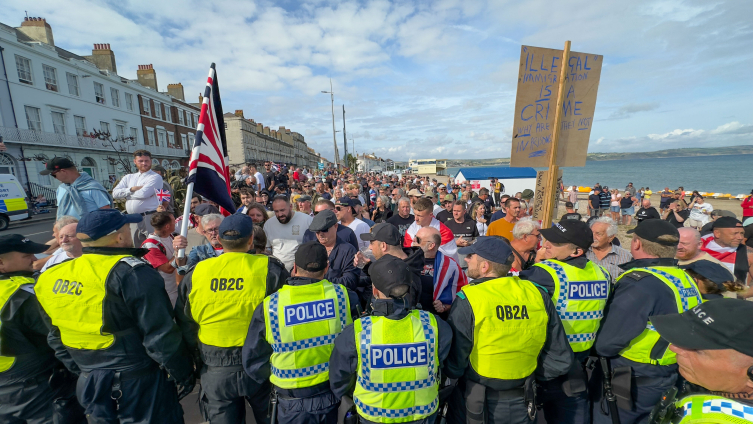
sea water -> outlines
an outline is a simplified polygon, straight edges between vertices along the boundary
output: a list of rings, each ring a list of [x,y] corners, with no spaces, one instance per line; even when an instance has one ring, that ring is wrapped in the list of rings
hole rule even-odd
[[[721,155],[719,156],[707,156],[591,161],[587,161],[585,167],[563,168],[563,180],[565,186],[575,185],[592,187],[596,183],[623,190],[631,181],[636,188],[650,187],[655,193],[667,187],[673,190],[681,186],[686,190],[697,190],[703,192],[737,194],[749,194],[753,188],[753,155]],[[447,168],[448,175],[455,175],[458,168]]]

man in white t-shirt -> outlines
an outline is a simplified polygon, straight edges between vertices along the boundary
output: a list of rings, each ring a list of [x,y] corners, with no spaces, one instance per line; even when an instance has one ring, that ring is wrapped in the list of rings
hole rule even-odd
[[[76,258],[82,256],[82,245],[80,241],[76,236],[77,220],[74,221],[59,228],[57,234],[56,238],[60,247],[54,252],[41,269],[40,272],[44,272],[50,267],[69,259]]]
[[[264,231],[267,237],[267,247],[271,248],[272,254],[283,263],[288,271],[292,270],[295,257],[295,253],[302,242],[304,233],[309,227],[313,218],[306,214],[300,212],[296,213],[292,208],[288,198],[283,195],[277,195],[272,202],[273,211],[275,216],[269,219],[264,225]]]
[[[355,208],[357,200],[356,200],[346,196],[341,198],[336,202],[335,212],[340,223],[350,228],[355,234],[358,241],[359,249],[362,250],[368,249],[370,243],[361,239],[359,234],[370,233],[370,226],[363,221],[355,217],[356,215]]]
[[[260,191],[266,188],[264,177],[257,169],[255,165],[250,165],[249,168],[249,173],[254,176],[257,182],[257,191]]]
[[[689,217],[685,222],[685,226],[699,229],[709,222],[711,212],[713,211],[713,206],[705,202],[704,198],[701,196],[696,196],[690,206],[691,211]]]
[[[166,291],[174,308],[178,295],[178,288],[176,280],[176,265],[174,261],[174,255],[173,238],[172,234],[175,230],[175,220],[171,213],[165,212],[157,212],[151,216],[150,220],[154,230],[146,239],[140,247],[150,250],[143,258],[149,262],[159,273],[163,278]]]

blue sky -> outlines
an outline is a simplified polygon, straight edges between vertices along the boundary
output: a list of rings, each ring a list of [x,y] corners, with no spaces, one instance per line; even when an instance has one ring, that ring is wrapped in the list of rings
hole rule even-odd
[[[120,75],[134,79],[138,64],[154,64],[161,91],[170,83],[182,82],[189,101],[199,98],[210,62],[216,62],[225,112],[243,108],[246,117],[274,128],[283,125],[304,135],[308,144],[331,160],[333,151],[330,98],[319,91],[329,89],[329,77],[334,83],[336,128],[342,130],[342,104],[346,107],[347,138],[355,138],[355,150],[397,160],[413,158],[509,158],[520,49],[521,44],[561,49],[565,40],[572,40],[572,50],[604,55],[604,59],[589,152],[647,151],[671,148],[753,144],[753,19],[753,1],[708,1],[659,0],[655,1],[484,1],[442,0],[415,2],[361,1],[162,1],[32,0],[6,3],[0,11],[0,22],[19,26],[25,13],[46,18],[52,27],[57,45],[80,54],[90,54],[93,43],[111,43]],[[342,154],[342,132],[336,137]]]

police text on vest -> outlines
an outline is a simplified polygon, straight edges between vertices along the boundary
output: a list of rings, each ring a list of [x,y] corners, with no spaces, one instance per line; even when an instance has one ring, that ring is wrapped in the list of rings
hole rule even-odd
[[[243,290],[244,286],[243,287],[244,278],[218,278],[211,279],[210,288],[213,292],[222,291],[226,291]]]
[[[604,279],[599,281],[570,281],[568,289],[568,298],[574,300],[606,300],[608,296],[608,282]]]
[[[498,305],[496,308],[497,318],[503,321],[507,320],[511,320],[530,319],[529,316],[526,305]]]
[[[286,326],[290,326],[336,318],[335,317],[335,303],[333,299],[322,300],[309,302],[285,306],[284,309],[285,322]]]
[[[428,345],[424,342],[417,343],[382,345],[376,345],[372,344],[370,347],[371,358],[371,368],[378,369],[398,368],[424,366],[428,365]]]

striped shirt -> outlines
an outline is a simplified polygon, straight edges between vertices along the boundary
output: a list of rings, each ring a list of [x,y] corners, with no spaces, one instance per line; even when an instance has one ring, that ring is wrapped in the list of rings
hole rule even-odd
[[[619,246],[612,245],[612,250],[600,260],[596,256],[593,251],[593,248],[589,248],[585,256],[591,261],[605,268],[609,273],[613,282],[616,280],[623,271],[619,267],[619,265],[630,261],[633,259],[631,253],[627,250]]]

